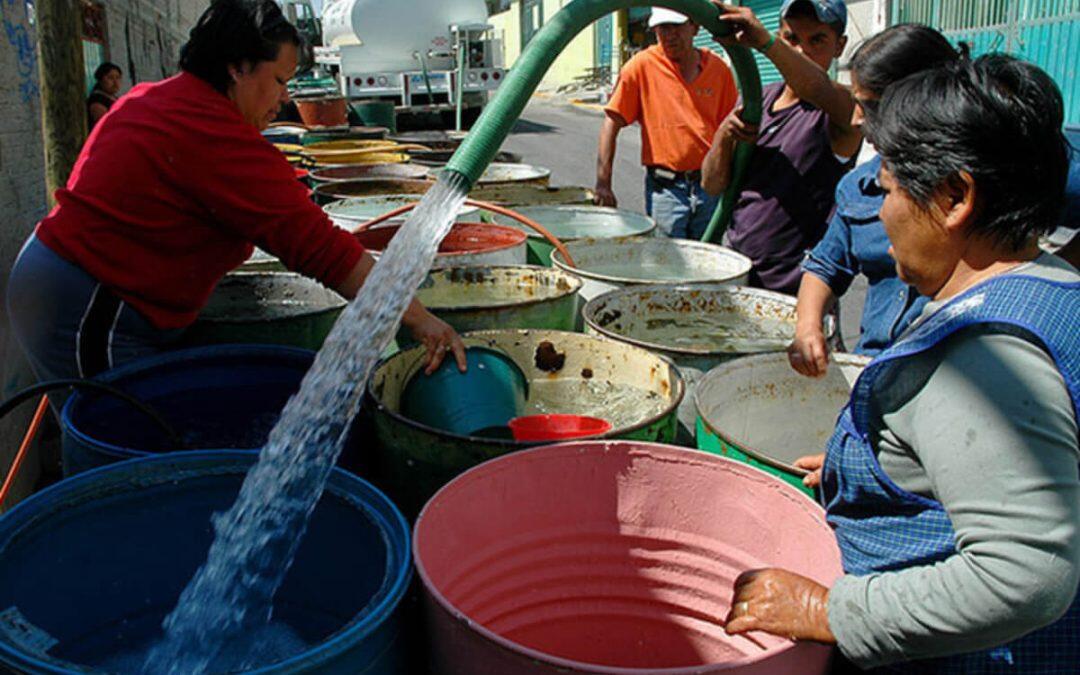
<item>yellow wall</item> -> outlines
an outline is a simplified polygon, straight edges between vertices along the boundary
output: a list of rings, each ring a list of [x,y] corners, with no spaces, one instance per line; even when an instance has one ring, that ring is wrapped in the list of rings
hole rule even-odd
[[[579,33],[559,56],[543,79],[541,85],[541,89],[552,89],[571,82],[594,66],[594,27],[589,27]],[[510,9],[500,14],[490,17],[489,22],[501,33],[504,47],[504,63],[509,69],[521,52],[521,24],[520,20],[521,0],[513,0]],[[570,0],[544,0],[544,25]],[[614,43],[613,51],[617,60],[618,47],[625,34],[620,16],[613,21]]]

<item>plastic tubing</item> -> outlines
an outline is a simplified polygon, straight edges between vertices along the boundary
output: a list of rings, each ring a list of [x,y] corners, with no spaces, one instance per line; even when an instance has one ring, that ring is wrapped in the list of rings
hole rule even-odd
[[[472,131],[451,158],[446,168],[463,176],[471,187],[490,163],[524,108],[528,100],[555,59],[581,30],[608,14],[621,9],[638,6],[658,6],[681,12],[718,39],[731,33],[730,26],[719,20],[719,9],[707,0],[574,0],[555,15],[531,40],[474,126]],[[725,47],[731,59],[743,102],[742,118],[750,124],[759,124],[762,112],[761,85],[756,62],[748,49],[739,46]],[[734,205],[734,197],[740,190],[753,147],[740,143],[733,159],[732,180],[706,232],[707,240],[722,234],[721,225],[725,226]]]
[[[71,378],[52,380],[38,383],[21,390],[0,403],[0,420],[23,402],[42,394],[61,389],[76,388],[91,391],[120,399],[149,418],[166,436],[173,450],[182,450],[187,449],[181,437],[165,419],[155,409],[128,393],[114,386],[93,380]]]
[[[35,437],[49,405],[48,395],[42,395],[31,422],[0,489],[0,507],[1,509],[18,475],[30,447]]]

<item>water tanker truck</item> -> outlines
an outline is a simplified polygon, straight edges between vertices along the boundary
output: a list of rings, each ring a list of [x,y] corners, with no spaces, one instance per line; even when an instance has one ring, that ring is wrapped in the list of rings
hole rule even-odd
[[[488,94],[499,86],[506,74],[502,66],[501,44],[488,20],[486,0],[325,0],[320,21],[315,21],[309,0],[284,0],[282,4],[287,16],[299,25],[311,27],[304,36],[313,41],[313,34],[322,33],[314,49],[314,62],[322,72],[333,76],[344,96],[351,101],[383,100],[393,103],[398,113],[430,112],[443,114],[447,121],[462,120],[467,124],[477,116],[488,99]]]

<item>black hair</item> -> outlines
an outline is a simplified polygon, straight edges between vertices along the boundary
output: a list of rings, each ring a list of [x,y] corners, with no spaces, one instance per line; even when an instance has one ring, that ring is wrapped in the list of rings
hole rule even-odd
[[[95,70],[93,76],[96,83],[100,83],[102,79],[114,70],[122,74],[122,71],[120,67],[114,63],[106,61],[98,66]]]
[[[864,41],[853,54],[851,61],[851,69],[860,87],[880,98],[889,85],[915,73],[967,57],[966,45],[959,48],[954,48],[941,33],[927,25],[906,23],[890,27]]]
[[[976,185],[977,217],[968,234],[985,237],[1016,252],[1024,248],[1034,236],[1053,230],[1062,211],[1069,166],[1068,147],[1062,129],[1064,115],[1062,95],[1053,80],[1040,68],[1004,54],[988,54],[973,61],[959,60],[906,78],[886,88],[877,114],[868,119],[871,139],[897,184],[925,209],[933,196],[942,188],[955,183],[962,171],[972,175]]]
[[[297,30],[285,17],[275,0],[214,0],[191,31],[188,42],[181,49],[179,63],[181,69],[203,79],[219,92],[225,93],[231,81],[229,67],[277,60],[281,44],[290,43],[300,48],[302,40]]]
[[[799,0],[791,5],[786,13],[781,18],[782,20],[790,18],[798,18],[809,19],[821,23],[813,5],[811,0]],[[824,24],[832,29],[838,38],[843,37],[844,33],[844,25],[840,22],[833,22]]]

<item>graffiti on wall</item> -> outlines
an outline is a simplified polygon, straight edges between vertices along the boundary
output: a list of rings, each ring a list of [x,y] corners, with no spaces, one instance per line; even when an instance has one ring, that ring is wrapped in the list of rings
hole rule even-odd
[[[4,33],[9,43],[15,51],[20,95],[24,103],[30,103],[38,97],[39,87],[36,79],[37,63],[36,51],[27,27],[31,20],[33,5],[30,0],[0,0]]]

